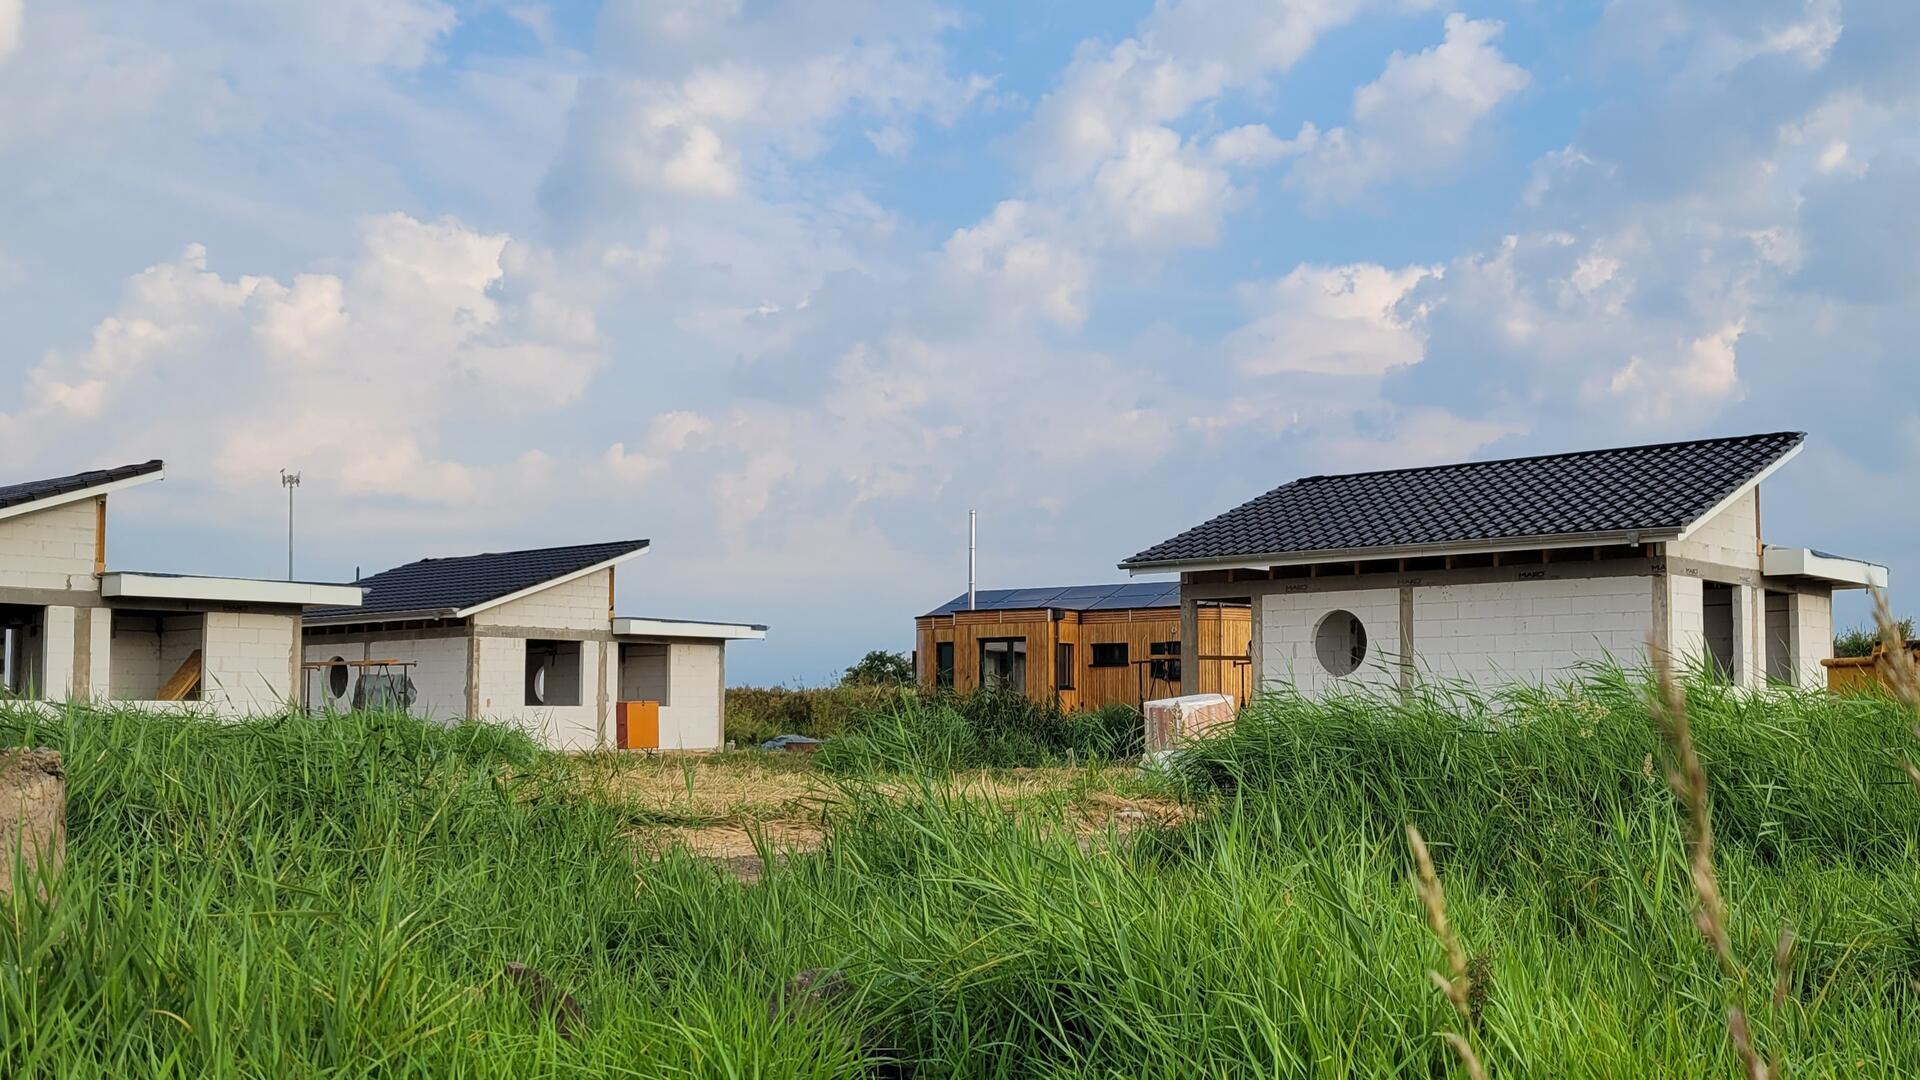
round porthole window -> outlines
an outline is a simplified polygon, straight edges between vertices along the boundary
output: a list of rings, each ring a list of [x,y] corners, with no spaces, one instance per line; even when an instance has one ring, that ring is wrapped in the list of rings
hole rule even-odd
[[[350,671],[342,656],[335,656],[328,661],[329,665],[327,672],[327,685],[331,696],[335,698],[346,697],[350,683]]]
[[[1358,617],[1345,610],[1334,610],[1322,619],[1315,632],[1316,657],[1328,673],[1337,677],[1347,676],[1359,668],[1366,658],[1368,645],[1366,629]]]

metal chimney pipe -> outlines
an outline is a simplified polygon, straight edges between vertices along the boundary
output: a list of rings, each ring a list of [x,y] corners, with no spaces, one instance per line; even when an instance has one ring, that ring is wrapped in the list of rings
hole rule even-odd
[[[969,510],[969,546],[968,569],[968,611],[976,609],[977,528],[977,511]]]

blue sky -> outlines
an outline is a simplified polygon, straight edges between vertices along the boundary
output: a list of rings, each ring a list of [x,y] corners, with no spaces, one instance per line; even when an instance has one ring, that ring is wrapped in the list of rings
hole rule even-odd
[[[912,617],[964,587],[966,510],[979,509],[985,587],[1111,581],[1117,559],[1295,475],[1762,430],[1807,429],[1811,448],[1766,491],[1769,536],[1890,562],[1898,585],[1920,556],[1909,486],[1920,457],[1920,7],[1905,0],[1619,0],[1582,4],[1295,0],[943,4],[904,0],[638,0],[592,4],[402,0],[0,4],[0,477],[21,477],[165,456],[169,480],[117,499],[110,560],[125,567],[272,576],[284,565],[282,467],[301,470],[301,576],[339,578],[427,555],[646,535],[655,548],[620,577],[622,613],[766,621],[773,633],[729,657],[735,682],[820,682],[871,647],[910,648]]]

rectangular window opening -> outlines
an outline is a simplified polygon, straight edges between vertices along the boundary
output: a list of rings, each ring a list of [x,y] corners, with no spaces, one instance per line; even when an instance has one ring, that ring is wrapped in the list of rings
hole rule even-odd
[[[202,699],[204,675],[205,614],[196,613],[174,613],[118,610],[112,611],[108,690],[112,699],[136,701],[193,701]]]
[[[1091,645],[1091,666],[1095,668],[1124,668],[1129,664],[1128,645],[1124,641],[1113,643],[1095,643]]]
[[[625,701],[654,701],[664,708],[671,705],[672,686],[671,667],[671,646],[664,643],[630,643],[621,645],[619,681],[620,692],[619,699]]]
[[[526,669],[525,704],[531,706],[579,706],[582,702],[582,685],[581,642],[529,639],[526,643]]]
[[[1150,677],[1155,680],[1178,684],[1181,680],[1180,642],[1176,640],[1155,642],[1150,645],[1150,655],[1155,658],[1150,663]]]
[[[1008,690],[1024,693],[1026,685],[1026,640],[1022,638],[984,638],[979,640],[980,658],[980,688],[986,690]]]
[[[1056,673],[1056,690],[1074,690],[1074,646],[1070,643],[1058,643],[1056,647],[1055,663]]]

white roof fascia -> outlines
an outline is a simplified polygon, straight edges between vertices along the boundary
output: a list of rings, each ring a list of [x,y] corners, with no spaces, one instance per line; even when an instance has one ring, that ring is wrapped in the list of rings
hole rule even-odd
[[[1888,568],[1864,561],[1823,555],[1810,549],[1773,547],[1769,546],[1763,552],[1763,575],[1773,577],[1805,577],[1828,581],[1844,587],[1887,588],[1890,577]]]
[[[1120,564],[1133,577],[1223,569],[1266,569],[1271,567],[1331,562],[1365,561],[1388,558],[1439,556],[1453,554],[1477,554],[1511,550],[1562,549],[1624,543],[1632,544],[1672,541],[1680,534],[1673,529],[1645,530],[1512,538],[1433,545],[1416,545],[1354,549],[1338,549],[1225,559],[1156,562],[1132,567]]]
[[[670,620],[651,618],[617,617],[613,621],[612,632],[617,637],[632,636],[729,640],[760,640],[766,637],[766,628],[748,624]]]
[[[520,590],[453,612],[452,618],[469,618],[478,613],[537,593],[604,570],[643,554],[650,550],[650,543],[624,554],[536,584]]]
[[[1674,542],[1683,542],[1688,539],[1701,527],[1733,503],[1755,489],[1776,471],[1799,454],[1804,446],[1803,442],[1794,446],[1772,463],[1742,484],[1726,497],[1688,524]]]
[[[150,473],[124,478],[77,490],[49,496],[9,507],[0,510],[0,519],[5,519],[97,497],[116,491],[164,479],[164,468]]]
[[[175,576],[111,570],[101,579],[101,595],[105,598],[161,599],[291,606],[352,606],[362,603],[363,595],[361,587],[350,585],[234,578]]]

